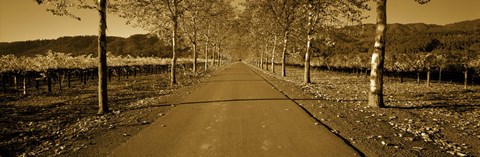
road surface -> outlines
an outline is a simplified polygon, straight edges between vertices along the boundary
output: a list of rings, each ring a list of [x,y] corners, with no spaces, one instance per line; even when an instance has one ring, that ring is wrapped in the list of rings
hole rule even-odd
[[[199,156],[226,156],[230,157],[237,156],[242,157],[265,156],[297,156],[301,157],[316,156],[359,156],[359,154],[327,129],[320,125],[315,125],[315,121],[296,104],[274,88],[246,64],[239,62],[234,64],[227,69],[202,82],[191,95],[167,114],[115,149],[110,156],[178,156],[182,157]]]

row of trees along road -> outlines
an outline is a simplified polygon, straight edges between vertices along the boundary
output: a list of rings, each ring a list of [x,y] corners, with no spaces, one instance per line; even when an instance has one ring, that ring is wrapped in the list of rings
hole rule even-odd
[[[99,24],[98,47],[98,93],[99,107],[98,114],[103,114],[109,112],[107,93],[107,83],[106,32],[107,24],[106,20],[107,12],[115,14],[128,20],[127,24],[131,24],[135,27],[139,27],[144,29],[171,43],[172,49],[172,55],[170,83],[176,85],[176,50],[180,47],[188,47],[188,43],[192,44],[193,62],[193,71],[196,72],[197,52],[197,47],[199,42],[203,42],[205,47],[205,70],[208,70],[208,46],[214,46],[213,54],[217,53],[213,58],[212,65],[216,63],[220,63],[222,59],[230,58],[229,54],[220,54],[221,49],[230,47],[231,42],[226,42],[229,38],[228,34],[234,25],[230,23],[234,16],[234,7],[230,5],[231,0],[137,0],[133,1],[127,0],[94,0],[90,1],[80,0],[33,0],[40,5],[45,5],[49,6],[48,11],[57,16],[67,16],[77,20],[81,20],[81,18],[71,13],[70,9],[85,9],[98,11],[100,19]]]
[[[245,10],[241,16],[244,23],[247,34],[245,34],[245,38],[250,39],[256,39],[250,46],[257,50],[261,49],[266,51],[253,55],[259,55],[262,68],[264,61],[269,62],[262,56],[267,56],[271,57],[271,71],[275,73],[273,66],[275,61],[278,38],[283,39],[281,57],[281,76],[286,76],[285,66],[288,46],[294,47],[300,45],[305,45],[305,83],[310,83],[310,60],[312,49],[318,50],[326,46],[332,45],[330,34],[332,29],[360,23],[363,18],[361,14],[363,10],[367,10],[366,0],[356,1],[351,0],[335,1],[328,1],[304,0],[300,1],[292,0],[262,0],[258,1],[246,1],[245,6]],[[267,53],[271,48],[271,54]],[[259,42],[263,44],[256,44]],[[311,45],[314,43],[318,45]]]
[[[361,12],[370,8],[366,3],[371,0],[343,0],[339,1],[327,0],[320,1],[312,0],[260,0],[256,1],[248,0],[243,4],[246,10],[240,15],[243,25],[243,34],[244,42],[248,43],[249,50],[256,50],[250,54],[252,58],[259,58],[254,60],[263,69],[266,61],[266,69],[268,70],[269,59],[264,59],[270,57],[271,72],[275,73],[274,67],[275,61],[275,57],[281,56],[281,76],[286,76],[285,66],[286,60],[286,51],[291,47],[293,51],[289,54],[297,54],[297,51],[304,51],[304,83],[310,83],[310,63],[312,52],[320,53],[321,57],[330,48],[335,46],[335,39],[341,31],[344,34],[355,34],[359,32],[354,29],[343,29],[346,28],[355,28],[364,17]],[[383,94],[383,81],[385,50],[387,24],[386,7],[386,0],[374,0],[376,12],[376,31],[375,40],[372,44],[373,48],[373,53],[370,59],[370,64],[365,63],[365,55],[359,55],[349,58],[345,55],[339,55],[346,60],[359,60],[349,66],[361,67],[366,69],[370,69],[370,85],[368,106],[375,107],[384,107]],[[435,55],[429,53],[426,55],[417,55],[417,58],[412,61],[412,65],[418,65],[418,69],[426,69],[429,75],[430,68],[436,62],[442,62],[442,55]],[[401,61],[386,65],[391,69],[397,70],[403,68]],[[283,39],[282,45],[283,47],[281,54],[277,54],[278,38]],[[389,56],[392,58],[403,58],[407,60],[412,58],[405,56],[399,55]],[[438,40],[426,44],[431,48],[438,44]],[[430,0],[414,0],[420,4],[426,4]],[[465,76],[467,76],[468,68],[465,68]],[[433,51],[430,49],[424,49],[424,51]],[[466,66],[469,64],[462,64]]]
[[[295,50],[295,46],[304,45],[305,57],[304,63],[305,67],[304,80],[305,83],[310,83],[310,61],[312,49],[318,51],[333,44],[331,33],[336,28],[359,24],[363,18],[362,11],[368,9],[367,0],[344,0],[340,1],[326,0],[321,1],[315,0],[268,0],[248,1],[244,2],[245,9],[241,17],[242,21],[245,25],[244,30],[244,38],[250,39],[251,43],[249,46],[256,50],[265,50],[259,53],[253,53],[253,55],[260,58],[260,65],[263,69],[264,61],[268,63],[268,59],[263,59],[271,56],[271,72],[275,73],[274,68],[278,38],[283,39],[282,45],[283,47],[281,54],[281,76],[286,76],[285,64],[289,45]],[[267,53],[271,50],[271,54]]]
[[[383,107],[383,76],[385,65],[384,61],[386,46],[386,20],[386,0],[247,0],[243,4],[243,11],[237,12],[231,4],[233,0],[138,0],[134,1],[124,0],[109,0],[108,10],[128,20],[128,23],[144,29],[166,41],[172,46],[171,85],[175,84],[176,50],[181,47],[191,49],[193,60],[193,71],[197,70],[195,63],[202,43],[205,59],[205,70],[210,65],[219,64],[223,57],[252,58],[258,62],[259,66],[275,73],[275,59],[281,56],[281,76],[287,76],[285,68],[287,57],[292,54],[304,54],[304,83],[311,83],[310,72],[311,58],[314,54],[335,62],[343,59],[348,61],[343,66],[352,66],[365,69],[370,69],[370,85],[368,106],[377,107]],[[338,50],[342,48],[336,44],[340,34],[344,37],[355,36],[362,33],[363,25],[359,25],[364,17],[361,12],[371,8],[366,4],[370,1],[375,1],[376,17],[377,21],[374,42],[362,42],[370,44],[369,48],[363,48],[362,52],[374,51],[370,58],[367,53],[355,55],[351,57],[339,54],[332,55],[327,53]],[[49,10],[56,15],[64,15],[80,19],[66,10],[73,6],[78,8],[99,10],[101,17],[105,16],[105,0],[88,4],[83,0],[35,0],[40,4],[49,4],[56,7]],[[402,60],[412,60],[407,56],[403,57],[400,53],[389,57],[400,62],[387,63],[385,67],[399,71],[406,69]],[[106,107],[106,90],[105,83],[100,78],[99,89],[100,108],[99,113],[104,113]],[[423,56],[421,61],[417,59],[411,63],[422,66],[428,70],[431,66],[432,56]],[[425,51],[431,51],[438,42],[434,40],[427,40]],[[103,35],[106,23],[101,20],[99,40],[104,41]],[[100,57],[99,76],[104,74],[102,69],[105,58]],[[103,42],[99,42],[99,56],[105,53]],[[402,50],[406,52],[414,51],[418,45],[413,44],[409,47]],[[430,0],[413,0],[421,4],[425,4]],[[469,64],[477,64],[477,61],[464,65],[467,73]],[[226,49],[230,54],[219,54]],[[342,46],[348,50],[352,46]],[[210,55],[213,61],[209,62]],[[281,53],[276,52],[281,48]]]

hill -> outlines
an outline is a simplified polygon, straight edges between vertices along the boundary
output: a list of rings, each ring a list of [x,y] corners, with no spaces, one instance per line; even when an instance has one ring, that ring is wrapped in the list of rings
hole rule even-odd
[[[471,47],[480,47],[480,19],[465,21],[444,25],[439,25],[419,23],[405,24],[388,24],[387,31],[387,53],[406,53],[429,52],[434,50],[451,51],[462,51],[465,49],[471,49]],[[18,56],[34,56],[38,54],[45,54],[48,50],[52,50],[56,52],[71,53],[75,56],[78,55],[92,54],[96,57],[97,47],[97,36],[75,36],[73,37],[63,37],[53,40],[41,40],[0,43],[0,55],[10,54],[14,54]],[[149,56],[166,57],[171,57],[171,47],[167,46],[168,44],[156,37],[144,34],[137,34],[127,38],[117,37],[107,37],[107,49],[115,55]],[[363,24],[365,25],[349,27],[333,32],[331,36],[333,37],[336,43],[335,47],[324,53],[329,54],[361,53],[372,52],[375,33],[375,24]],[[179,51],[179,56],[184,56],[189,55],[188,48]],[[317,46],[321,45],[319,40]]]
[[[97,36],[75,36],[71,37],[67,36],[66,37],[62,37],[52,40],[42,40],[24,41],[5,43],[0,43],[0,55],[13,54],[17,56],[34,56],[38,54],[44,54],[50,50],[55,52],[72,53],[74,56],[92,54],[96,57],[97,51]],[[147,56],[167,57],[171,57],[171,46],[166,46],[165,42],[154,36],[143,34],[136,34],[138,35],[133,35],[127,38],[117,37],[107,37],[107,50],[115,55]],[[187,50],[181,50],[179,54],[181,56],[188,55],[184,52]]]
[[[406,53],[429,52],[434,50],[451,51],[462,51],[480,45],[480,19],[459,22],[445,25],[439,25],[419,23],[405,24],[388,24],[387,29],[387,53]],[[336,32],[333,35],[337,44],[332,53],[353,53],[372,52],[375,34],[375,24],[365,24],[361,26],[349,27]]]

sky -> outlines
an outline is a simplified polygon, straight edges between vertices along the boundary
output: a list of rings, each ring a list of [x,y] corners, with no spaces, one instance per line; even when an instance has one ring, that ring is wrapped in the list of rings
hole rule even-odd
[[[68,17],[54,16],[46,10],[46,6],[38,5],[32,0],[0,0],[0,42],[6,42],[45,39],[54,39],[64,36],[89,35],[94,35],[98,34],[98,12],[91,10],[74,11],[74,13],[83,19],[80,22]],[[387,23],[417,23],[438,24],[442,25],[467,20],[480,19],[480,0],[433,0],[425,5],[421,5],[411,0],[387,0]],[[108,14],[107,19],[108,28],[107,33],[108,36],[113,36],[128,37],[134,34],[144,34],[149,32],[125,24],[125,20],[114,15]],[[364,14],[371,17],[363,21],[365,23],[375,23],[375,10],[374,3],[369,3],[373,10],[364,12]],[[234,0],[234,5],[245,0]]]

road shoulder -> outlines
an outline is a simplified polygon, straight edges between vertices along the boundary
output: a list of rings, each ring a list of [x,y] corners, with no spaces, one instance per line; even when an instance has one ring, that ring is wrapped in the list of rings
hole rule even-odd
[[[407,140],[411,138],[399,135],[396,130],[388,123],[388,118],[393,116],[388,116],[380,109],[367,108],[359,104],[352,106],[345,102],[332,100],[325,100],[311,92],[308,85],[303,84],[284,78],[261,69],[254,66],[250,66],[252,70],[259,74],[276,88],[298,104],[306,112],[312,117],[350,145],[354,147],[366,156],[444,156],[448,154],[442,152],[434,145],[418,139]]]

